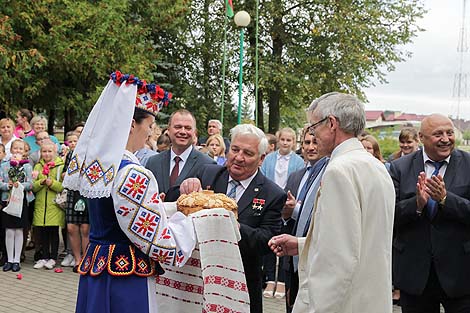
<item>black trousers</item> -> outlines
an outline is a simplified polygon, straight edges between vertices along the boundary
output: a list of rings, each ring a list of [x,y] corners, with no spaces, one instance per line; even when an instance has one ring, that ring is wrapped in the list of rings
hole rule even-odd
[[[40,231],[40,235],[43,252],[42,259],[51,259],[58,260],[59,234],[59,226],[46,226],[44,227],[39,227],[35,228]]]
[[[444,308],[446,313],[466,313],[470,312],[470,295],[457,298],[452,298],[448,297],[442,288],[433,265],[431,265],[430,274],[425,288],[422,295],[412,295],[407,293],[402,289],[400,293],[400,302],[402,309],[402,313],[439,313],[441,303]]]

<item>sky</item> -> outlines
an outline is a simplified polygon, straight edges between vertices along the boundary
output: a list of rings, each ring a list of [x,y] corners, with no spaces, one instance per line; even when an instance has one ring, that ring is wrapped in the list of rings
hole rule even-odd
[[[387,74],[386,78],[389,84],[378,84],[365,90],[368,101],[366,105],[366,110],[390,110],[421,114],[440,113],[450,116],[464,118],[470,121],[470,74],[468,78],[468,98],[461,98],[459,104],[458,98],[453,96],[454,77],[459,71],[459,65],[460,55],[457,51],[460,30],[462,26],[463,0],[425,0],[424,4],[428,11],[418,23],[425,31],[418,33],[418,36],[413,38],[413,42],[401,48],[413,53],[412,57],[403,62],[396,64],[396,70]],[[470,64],[470,52],[466,52],[462,72],[469,72]],[[470,1],[468,1],[466,12],[466,31],[470,34]],[[467,44],[470,45],[469,39],[467,35]]]

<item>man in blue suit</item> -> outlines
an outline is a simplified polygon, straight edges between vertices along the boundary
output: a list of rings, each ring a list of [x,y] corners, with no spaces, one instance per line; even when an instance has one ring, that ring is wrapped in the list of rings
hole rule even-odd
[[[168,132],[171,142],[171,149],[165,151],[157,155],[151,157],[147,162],[146,166],[154,175],[158,182],[159,192],[164,193],[166,201],[175,201],[179,193],[175,193],[171,187],[177,186],[185,179],[189,177],[194,177],[202,164],[215,164],[214,160],[199,151],[193,147],[193,141],[196,130],[196,120],[192,113],[184,109],[176,110],[169,118]]]
[[[447,313],[470,312],[470,154],[454,148],[455,143],[454,126],[450,119],[440,114],[434,114],[423,119],[419,135],[424,148],[393,161],[390,170],[396,192],[396,200],[393,251],[394,284],[401,292],[402,313],[439,313],[441,303]]]

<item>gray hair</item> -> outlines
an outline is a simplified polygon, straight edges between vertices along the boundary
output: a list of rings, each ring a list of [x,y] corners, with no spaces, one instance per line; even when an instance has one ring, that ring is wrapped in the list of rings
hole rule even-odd
[[[335,116],[338,120],[340,129],[347,133],[352,134],[357,137],[364,130],[366,123],[364,104],[356,97],[352,95],[336,92],[332,92],[323,95],[313,101],[307,110],[309,115],[315,111],[320,118],[320,120],[330,115]]]
[[[208,126],[211,123],[215,123],[218,129],[221,130],[223,126],[221,122],[219,120],[215,119],[212,119],[208,121]]]
[[[45,123],[46,127],[47,130],[48,121],[45,117],[41,115],[37,115],[35,116],[31,119],[30,124],[32,126],[37,123],[37,122],[42,121]]]
[[[250,136],[256,137],[259,141],[258,150],[259,155],[263,155],[267,151],[268,145],[268,141],[263,131],[257,127],[253,125],[249,124],[239,124],[230,130],[231,139],[232,143],[236,137],[241,135]]]

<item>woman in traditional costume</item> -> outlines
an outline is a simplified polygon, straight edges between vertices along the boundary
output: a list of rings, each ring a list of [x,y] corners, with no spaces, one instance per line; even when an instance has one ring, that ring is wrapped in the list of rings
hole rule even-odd
[[[87,199],[90,217],[90,243],[77,271],[81,274],[79,286],[76,312],[81,313],[133,312],[148,313],[158,312],[155,301],[155,276],[163,272],[160,264],[183,266],[191,254],[195,244],[195,235],[191,219],[178,212],[168,218],[159,194],[157,181],[151,172],[141,166],[133,153],[143,147],[159,109],[168,103],[171,95],[156,85],[147,83],[131,75],[124,75],[119,72],[111,73],[111,78],[90,114],[66,172],[64,183],[65,188],[78,191]]]

